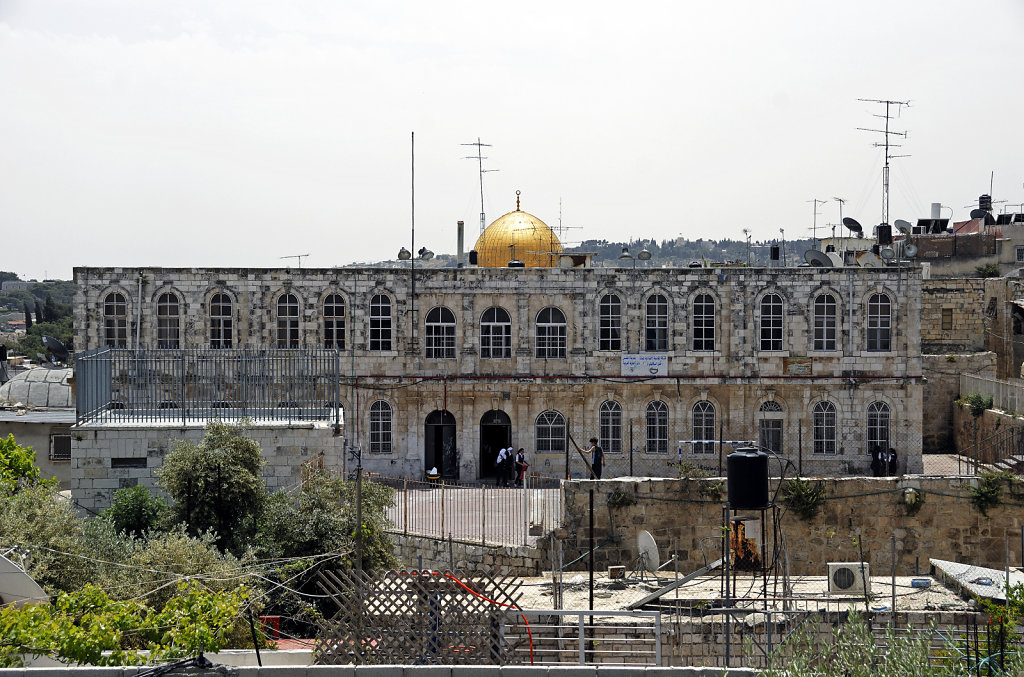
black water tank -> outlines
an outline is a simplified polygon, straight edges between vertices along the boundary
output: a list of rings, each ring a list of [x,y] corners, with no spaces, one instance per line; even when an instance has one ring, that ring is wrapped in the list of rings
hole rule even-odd
[[[987,194],[983,194],[979,196],[979,208],[986,211],[991,212],[992,210],[992,197]]]
[[[780,261],[780,249],[779,245],[770,245],[770,261]]]
[[[768,463],[769,459],[767,454],[754,447],[742,447],[727,456],[727,487],[729,507],[733,510],[759,510],[769,507]]]
[[[469,253],[469,265],[478,265],[478,250],[471,250]]]
[[[891,245],[893,241],[892,238],[892,229],[890,225],[886,224],[879,224],[877,227],[877,240],[880,245]]]

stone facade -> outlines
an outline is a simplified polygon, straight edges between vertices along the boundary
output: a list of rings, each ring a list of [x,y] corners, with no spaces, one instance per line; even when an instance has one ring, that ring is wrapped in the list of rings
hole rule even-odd
[[[157,492],[156,474],[166,454],[177,440],[201,441],[205,431],[202,426],[151,426],[125,425],[77,426],[74,430],[74,443],[71,473],[71,495],[81,508],[96,512],[108,507],[116,490],[140,484]],[[268,489],[273,490],[297,486],[301,480],[303,464],[319,464],[322,453],[324,467],[341,468],[344,439],[334,436],[330,426],[309,424],[254,426],[245,434],[260,444],[265,462],[264,477]]]
[[[679,460],[715,468],[730,445],[694,444],[691,440],[758,440],[761,426],[777,431],[782,453],[809,474],[867,473],[869,435],[885,434],[914,471],[920,471],[922,415],[920,270],[916,269],[731,268],[693,269],[532,268],[470,268],[452,269],[365,268],[301,269],[76,268],[75,345],[85,351],[106,344],[110,322],[122,327],[127,345],[154,347],[168,337],[158,335],[160,298],[175,300],[177,333],[172,348],[208,347],[217,336],[211,320],[212,300],[230,301],[231,346],[257,348],[276,345],[323,346],[328,337],[324,311],[327,299],[344,307],[341,397],[345,412],[345,437],[350,450],[362,449],[363,468],[381,474],[419,476],[435,465],[444,476],[472,480],[491,477],[496,449],[507,444],[525,447],[535,472],[566,476],[565,430],[578,444],[595,435],[604,441],[608,475],[628,473],[631,445],[634,474],[672,475]],[[507,313],[508,353],[488,357],[481,353],[482,320],[491,308]],[[868,303],[872,297],[888,301],[891,342],[882,350],[868,350]],[[815,299],[828,294],[836,324],[834,345],[815,346]],[[695,308],[704,302],[703,346],[694,345],[700,328]],[[629,371],[624,365],[634,357],[655,371]],[[869,408],[887,413],[873,429],[868,426]],[[568,471],[580,477],[585,470],[573,451]],[[452,329],[430,322],[430,317],[452,318]],[[123,299],[122,306],[104,306],[110,298]],[[615,296],[614,314],[602,303]],[[551,338],[543,351],[538,333]],[[815,445],[815,410],[820,440]]]
[[[927,381],[924,388],[923,403],[924,412],[922,433],[923,453],[954,453],[963,447],[956,446],[953,416],[956,400],[960,395],[960,374],[969,374],[988,377],[996,377],[996,354],[991,352],[980,353],[923,355],[923,373]]]
[[[986,349],[986,329],[990,326],[996,310],[995,305],[988,309],[991,293],[986,290],[989,280],[981,278],[956,278],[952,279],[931,279],[922,283],[921,321],[921,346],[923,354],[976,353]]]

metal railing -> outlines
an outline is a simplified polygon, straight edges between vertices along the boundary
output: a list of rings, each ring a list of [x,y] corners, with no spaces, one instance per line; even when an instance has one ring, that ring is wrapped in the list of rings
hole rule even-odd
[[[1024,413],[1024,380],[1004,380],[966,374],[960,374],[960,392],[962,396],[971,393],[977,393],[987,397],[992,397],[993,407],[1009,413]]]
[[[560,525],[562,512],[562,491],[550,478],[527,476],[523,487],[500,487],[454,483],[448,480],[424,481],[404,479],[377,478],[373,479],[396,489],[395,501],[387,513],[396,533],[472,541],[483,544],[526,545]]]
[[[340,364],[338,351],[325,349],[118,349],[106,347],[76,355],[76,406],[78,423],[201,422],[215,418],[234,420],[246,418],[255,421],[331,421],[340,425]]]
[[[581,610],[516,610],[513,614],[522,614],[529,622],[529,635],[524,626],[518,624],[505,628],[505,639],[515,647],[517,657],[525,664],[529,664],[531,657],[534,665],[555,664],[617,664],[662,667],[662,613],[657,611]]]

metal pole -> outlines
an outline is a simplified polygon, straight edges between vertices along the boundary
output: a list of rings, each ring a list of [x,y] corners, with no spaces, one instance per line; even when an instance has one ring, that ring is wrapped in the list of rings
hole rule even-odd
[[[566,423],[564,444],[565,454],[565,480],[571,480],[569,445],[569,437],[570,419],[566,418]]]
[[[634,448],[633,429],[633,424],[630,420],[629,429],[630,448],[629,453],[629,461],[630,477],[634,476],[634,469],[633,452]]]
[[[803,458],[802,453],[802,422],[798,424],[798,476],[803,477],[802,462]]]
[[[594,490],[590,488],[589,495],[589,546],[590,550],[589,555],[589,608],[592,612],[594,608],[594,550],[595,546],[594,527]]]
[[[896,539],[895,534],[891,534],[891,608],[891,625],[895,626],[896,618]]]
[[[527,479],[525,472],[523,473],[522,488],[522,501],[523,523],[523,544],[524,546],[528,545],[529,529],[529,517]]]
[[[409,502],[408,493],[408,478],[403,478],[403,535],[408,535],[408,506]]]
[[[445,531],[445,484],[444,479],[440,479],[441,497],[440,524],[440,533],[443,538]]]
[[[356,564],[356,570],[362,571],[362,530],[362,478],[361,455],[360,453],[356,473]]]
[[[480,508],[481,512],[481,542],[482,546],[486,546],[486,485],[482,483],[481,486]]]

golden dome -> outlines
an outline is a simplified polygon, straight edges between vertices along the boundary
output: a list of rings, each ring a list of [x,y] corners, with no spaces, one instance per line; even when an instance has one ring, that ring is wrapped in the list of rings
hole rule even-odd
[[[551,228],[538,218],[524,211],[520,211],[517,196],[517,209],[502,216],[491,223],[480,236],[474,248],[478,253],[478,266],[483,267],[506,267],[510,261],[517,260],[522,261],[526,267],[556,267],[563,248],[557,236]]]

